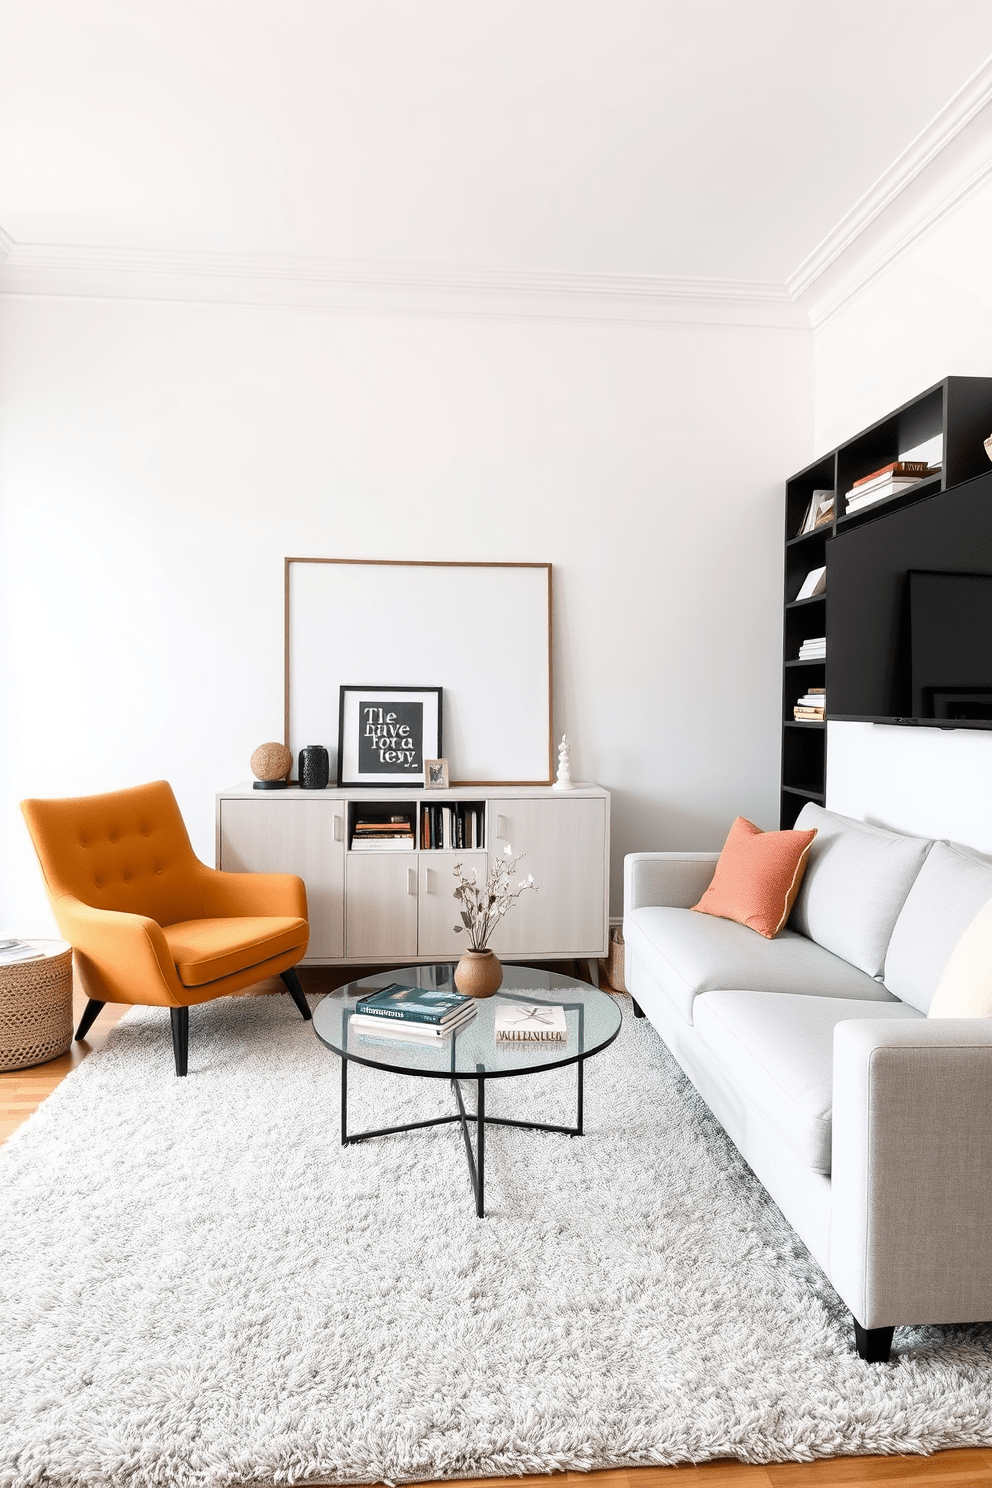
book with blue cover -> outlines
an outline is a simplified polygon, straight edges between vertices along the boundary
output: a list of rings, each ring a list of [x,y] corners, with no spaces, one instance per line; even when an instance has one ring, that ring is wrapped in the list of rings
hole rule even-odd
[[[447,989],[427,989],[396,984],[390,985],[360,998],[356,1005],[355,1012],[378,1017],[439,1025],[448,1021],[471,1003],[472,999]]]

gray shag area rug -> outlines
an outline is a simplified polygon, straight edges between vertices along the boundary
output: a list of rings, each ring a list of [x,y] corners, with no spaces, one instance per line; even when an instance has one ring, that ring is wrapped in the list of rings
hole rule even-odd
[[[585,1138],[493,1128],[487,1136],[487,1219],[475,1219],[459,1127],[412,1132],[341,1150],[338,1131],[339,1066],[285,997],[219,1001],[192,1010],[189,1078],[174,1078],[166,1012],[134,1010],[0,1152],[0,1482],[5,1488],[387,1482],[659,1464],[726,1456],[756,1463],[841,1454],[915,1452],[992,1443],[992,1328],[898,1330],[893,1366],[868,1366],[856,1358],[846,1309],[685,1080],[650,1025],[627,1016],[616,1044],[587,1064]],[[355,1067],[348,1100],[355,1125],[404,1123],[452,1109],[449,1086]],[[491,1113],[570,1122],[576,1075],[570,1070],[490,1085]]]

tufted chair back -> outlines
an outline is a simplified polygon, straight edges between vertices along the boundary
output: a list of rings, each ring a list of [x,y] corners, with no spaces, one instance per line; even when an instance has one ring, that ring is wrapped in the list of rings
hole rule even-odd
[[[164,926],[199,917],[203,914],[201,879],[205,867],[196,859],[171,786],[160,781],[111,793],[78,798],[26,800],[21,806],[41,864],[48,892],[58,917],[58,901],[68,894],[96,909],[123,911],[143,915]]]

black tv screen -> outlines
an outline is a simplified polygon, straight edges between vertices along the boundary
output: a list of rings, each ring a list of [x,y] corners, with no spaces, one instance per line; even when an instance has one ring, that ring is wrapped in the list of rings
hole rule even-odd
[[[826,543],[826,605],[828,717],[949,728],[992,728],[992,471],[901,510],[879,516],[836,535]]]

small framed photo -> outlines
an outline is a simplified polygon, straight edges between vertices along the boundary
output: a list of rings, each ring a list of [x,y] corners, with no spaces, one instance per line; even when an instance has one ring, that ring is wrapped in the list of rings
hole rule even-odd
[[[422,786],[426,785],[425,756],[437,765],[442,745],[442,687],[340,686],[337,786]]]
[[[425,789],[434,790],[445,790],[449,788],[449,779],[448,762],[446,758],[424,760],[425,780]]]

